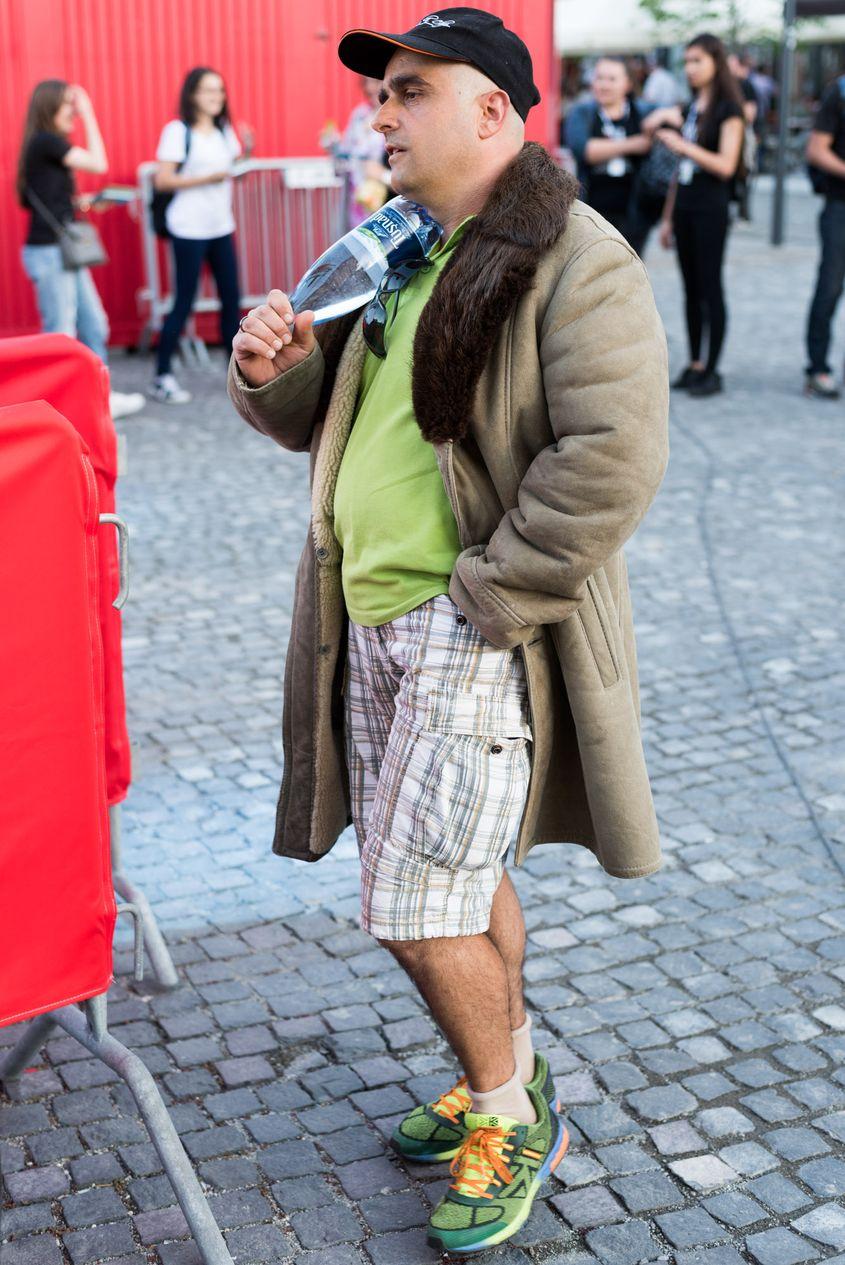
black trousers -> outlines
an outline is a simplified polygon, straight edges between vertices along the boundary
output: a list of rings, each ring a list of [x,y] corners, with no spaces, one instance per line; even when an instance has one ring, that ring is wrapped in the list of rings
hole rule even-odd
[[[821,249],[816,286],[807,322],[807,373],[831,373],[828,357],[833,317],[845,283],[845,201],[827,199],[819,217]]]
[[[223,345],[228,349],[237,331],[240,314],[240,302],[236,259],[233,234],[211,239],[191,239],[171,237],[175,263],[175,295],[174,302],[161,331],[157,359],[157,373],[161,375],[169,372],[172,358],[185,325],[191,312],[199,284],[203,262],[207,261],[214,278],[221,304],[220,322]]]
[[[679,263],[685,290],[685,311],[691,362],[700,359],[704,332],[708,335],[707,371],[715,371],[724,341],[727,319],[722,280],[722,266],[729,222],[729,212],[727,204],[690,208],[674,206],[673,226]]]

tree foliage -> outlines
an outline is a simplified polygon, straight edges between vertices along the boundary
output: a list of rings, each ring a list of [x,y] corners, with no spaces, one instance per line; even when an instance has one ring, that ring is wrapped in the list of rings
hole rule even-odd
[[[773,5],[773,21],[768,30],[761,27],[758,4],[752,4],[747,0],[638,0],[639,7],[653,19],[657,28],[656,35],[661,41],[669,43],[689,38],[698,32],[711,28],[731,45],[741,44],[745,40],[776,33],[778,4]]]

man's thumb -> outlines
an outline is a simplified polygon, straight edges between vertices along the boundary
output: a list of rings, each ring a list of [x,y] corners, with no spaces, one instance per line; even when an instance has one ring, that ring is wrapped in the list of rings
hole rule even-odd
[[[297,314],[295,318],[294,331],[295,338],[303,344],[308,345],[314,341],[313,329],[315,318],[315,312],[310,310]]]

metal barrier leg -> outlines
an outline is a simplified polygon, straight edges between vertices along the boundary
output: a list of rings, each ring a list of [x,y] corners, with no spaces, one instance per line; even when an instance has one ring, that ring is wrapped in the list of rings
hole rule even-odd
[[[121,840],[121,813],[119,804],[110,806],[109,813],[113,886],[120,897],[136,906],[141,919],[144,943],[153,971],[162,988],[175,988],[179,982],[177,973],[167,946],[145,894],[136,887],[122,869]]]
[[[106,997],[102,995],[86,1003],[87,1016],[78,1006],[65,1007],[35,1020],[29,1027],[0,1072],[0,1079],[14,1080],[43,1042],[46,1034],[55,1023],[117,1073],[130,1089],[172,1186],[205,1265],[235,1265],[151,1074],[140,1058],[108,1033],[106,1018]]]
[[[76,1007],[67,1007],[54,1013],[54,1018],[61,1027],[118,1074],[130,1089],[206,1265],[233,1265],[233,1261],[151,1074],[140,1058],[108,1033],[105,1021],[106,998],[102,995],[88,1003],[88,1018]]]
[[[36,1018],[30,1023],[7,1057],[0,1065],[0,1083],[10,1085],[20,1080],[22,1073],[31,1063],[48,1038],[55,1025],[54,1014],[47,1014]]]

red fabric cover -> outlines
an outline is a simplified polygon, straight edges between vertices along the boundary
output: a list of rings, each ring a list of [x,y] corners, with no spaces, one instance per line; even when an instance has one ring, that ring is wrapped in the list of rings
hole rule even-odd
[[[112,979],[112,940],[116,910],[111,880],[103,734],[103,657],[98,615],[98,503],[94,473],[83,442],[69,422],[44,402],[0,408],[0,726],[0,1027],[106,991]]]
[[[96,479],[101,513],[115,513],[115,486],[117,474],[116,436],[109,408],[109,371],[87,347],[66,335],[46,334],[0,340],[0,406],[44,399],[69,420],[87,444]],[[131,779],[130,745],[126,726],[121,639],[121,614],[111,605],[119,589],[118,547],[115,527],[103,524],[98,534],[100,577],[99,612],[105,656],[105,734],[108,803],[115,804],[125,799]]]

